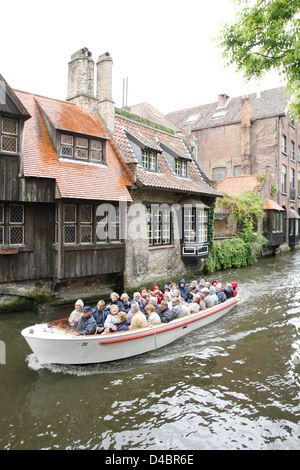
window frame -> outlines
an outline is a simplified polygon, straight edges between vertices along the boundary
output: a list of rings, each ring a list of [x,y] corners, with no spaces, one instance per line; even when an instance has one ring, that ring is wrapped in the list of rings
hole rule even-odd
[[[141,162],[142,164],[142,168],[148,171],[153,172],[157,172],[158,170],[158,161],[157,152],[152,149],[147,148],[143,148],[145,149],[142,149],[142,158]],[[152,167],[151,162],[151,160],[153,163],[154,160],[155,164],[155,168]]]
[[[192,207],[190,208],[183,208],[183,218],[182,222],[183,224],[182,243],[185,245],[191,245],[200,244],[204,246],[209,244],[209,210],[204,208],[200,208]],[[205,239],[200,237],[200,228],[203,234],[203,226],[205,229]],[[189,238],[186,238],[186,233],[193,234],[193,239],[191,239],[191,235],[189,235]],[[202,215],[205,214],[204,220],[200,220],[200,215]],[[187,221],[186,217],[187,213],[189,216]]]
[[[24,204],[20,204],[18,203],[14,204],[10,203],[1,203],[0,206],[1,209],[0,214],[1,217],[0,222],[0,244],[5,245],[9,245],[16,246],[20,247],[25,246],[25,208]],[[21,220],[13,220],[12,216],[12,212],[14,207],[21,207]],[[15,229],[19,229],[20,235],[16,235],[20,238],[17,242],[13,240],[14,235],[13,232]]]
[[[62,211],[62,215],[63,219],[62,224],[62,243],[64,247],[77,246],[86,246],[86,247],[116,242],[121,242],[120,235],[120,225],[119,206],[112,206],[115,208],[116,220],[111,215],[107,218],[105,213],[102,218],[103,222],[97,220],[97,208],[102,205],[88,204],[89,203],[80,204],[72,203],[68,204],[63,204]],[[55,226],[55,244],[58,244],[59,228],[60,224],[59,209],[58,204],[56,205]],[[97,234],[98,228],[102,224],[106,229],[107,236],[105,239],[99,239]],[[66,209],[73,208],[74,212],[74,217],[66,218]],[[68,234],[68,230],[74,231]],[[70,235],[70,240],[66,239]]]
[[[172,218],[171,211],[170,207],[165,207],[161,205],[154,204],[150,206],[146,206],[146,219],[147,225],[148,245],[149,247],[166,246],[170,246],[172,243]],[[158,234],[158,236],[154,235]]]
[[[18,119],[10,117],[5,115],[1,115],[0,118],[0,152],[3,153],[7,154],[18,155],[20,151],[19,149],[20,147],[20,123]],[[4,131],[3,128],[3,124],[5,119],[16,122],[16,133],[12,133]],[[3,149],[3,138],[5,138],[6,137],[12,139],[14,139],[16,143],[16,151]]]
[[[176,176],[186,178],[188,177],[188,161],[183,158],[175,158],[175,171]]]
[[[286,194],[287,194],[287,166],[283,164],[281,166],[281,182],[280,180],[281,186],[281,193]],[[282,170],[285,169],[285,171]]]
[[[295,143],[292,139],[290,142],[290,157],[291,161],[295,162]]]
[[[98,138],[94,136],[89,136],[83,135],[73,134],[66,132],[59,132],[58,147],[59,145],[58,152],[59,158],[65,158],[69,160],[100,164],[106,164],[106,140]],[[62,142],[64,138],[72,139],[72,143],[65,142]],[[62,149],[70,149],[70,154],[64,153]],[[100,158],[95,158],[95,153],[100,152]],[[87,141],[87,145],[83,145],[83,141]],[[86,157],[82,155],[84,155],[84,151],[86,151]],[[100,148],[96,148],[98,144]]]
[[[282,134],[282,154],[283,152],[286,156],[287,154],[287,136],[284,134]]]

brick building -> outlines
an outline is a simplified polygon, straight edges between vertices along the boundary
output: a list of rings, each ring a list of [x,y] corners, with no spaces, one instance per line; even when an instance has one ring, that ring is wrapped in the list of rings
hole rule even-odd
[[[267,179],[263,194],[264,198],[273,200],[285,210],[285,222],[283,229],[287,236],[288,243],[293,246],[299,242],[300,184],[300,126],[291,119],[287,110],[289,97],[287,96],[285,86],[242,97],[231,98],[225,94],[219,95],[217,102],[170,113],[166,116],[186,134],[188,140],[197,141],[197,159],[203,170],[211,180],[218,182],[227,177],[233,177],[251,175],[266,175]]]

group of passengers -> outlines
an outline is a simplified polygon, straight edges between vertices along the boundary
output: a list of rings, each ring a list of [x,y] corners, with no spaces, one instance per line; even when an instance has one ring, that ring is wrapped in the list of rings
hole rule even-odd
[[[182,278],[178,283],[173,282],[169,285],[165,285],[161,291],[158,286],[154,286],[151,292],[145,286],[139,292],[135,292],[131,300],[126,292],[120,296],[115,292],[111,293],[109,303],[100,299],[95,307],[85,306],[82,300],[78,299],[75,304],[75,310],[69,315],[68,325],[72,332],[80,334],[110,333],[145,327],[161,323],[167,323],[177,318],[211,307],[237,295],[237,282],[228,283],[224,286],[217,280],[213,280],[211,284],[203,279],[198,283],[193,280],[189,287]]]

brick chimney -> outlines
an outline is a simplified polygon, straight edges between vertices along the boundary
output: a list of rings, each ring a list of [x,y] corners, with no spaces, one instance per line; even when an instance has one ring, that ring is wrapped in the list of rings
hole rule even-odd
[[[91,113],[94,113],[95,109],[94,82],[94,61],[92,58],[92,53],[85,47],[71,55],[71,60],[68,65],[68,93],[67,100],[74,102]]]
[[[250,175],[252,171],[251,143],[251,120],[252,110],[250,101],[249,96],[245,96],[241,98],[241,171],[242,175]]]
[[[218,97],[218,107],[216,108],[224,108],[226,104],[228,99],[229,99],[229,96],[225,94],[219,94]]]
[[[115,103],[112,97],[112,69],[113,61],[109,53],[107,52],[98,57],[97,65],[97,85],[96,89],[97,107],[100,114],[109,130],[113,133],[114,132],[115,110]]]

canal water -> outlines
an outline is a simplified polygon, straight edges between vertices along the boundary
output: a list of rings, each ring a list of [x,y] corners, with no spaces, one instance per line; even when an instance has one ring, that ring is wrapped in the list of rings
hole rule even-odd
[[[154,451],[173,450],[235,450],[239,449],[264,450],[294,450],[300,448],[300,275],[300,251],[261,260],[255,266],[216,273],[216,277],[223,282],[237,280],[240,303],[227,316],[163,349],[117,363],[81,367],[69,366],[41,366],[19,333],[25,327],[41,321],[41,316],[32,312],[0,315],[0,338],[6,345],[6,364],[0,364],[0,449],[53,449],[146,450]]]

